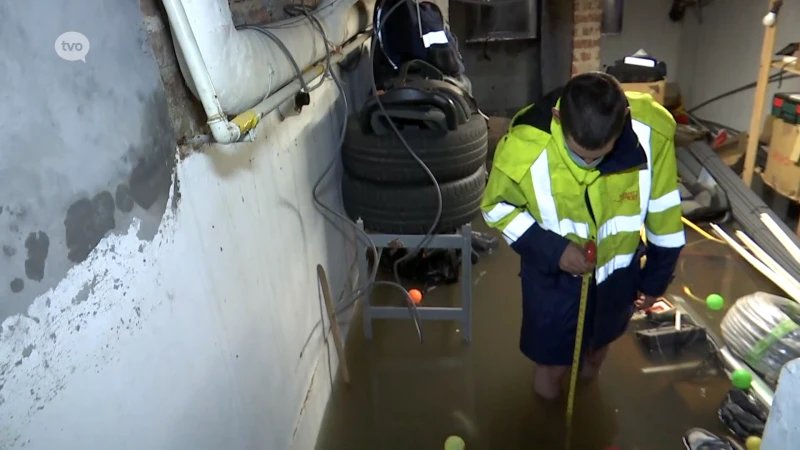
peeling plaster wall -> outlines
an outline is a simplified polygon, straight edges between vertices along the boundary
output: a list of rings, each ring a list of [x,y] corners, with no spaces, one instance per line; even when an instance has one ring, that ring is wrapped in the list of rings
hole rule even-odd
[[[170,202],[154,240],[139,239],[142,223],[135,219],[123,233],[106,237],[84,262],[76,266],[53,289],[37,298],[26,314],[6,318],[0,338],[0,418],[0,448],[53,449],[103,448],[126,449],[263,449],[312,448],[336,368],[335,353],[325,345],[320,324],[324,312],[314,272],[317,262],[326,266],[335,295],[346,287],[355,254],[340,230],[317,212],[311,201],[311,187],[332,158],[338,158],[332,137],[339,128],[331,113],[336,90],[328,85],[318,90],[304,113],[281,124],[265,124],[258,128],[265,140],[254,143],[205,147],[178,163]],[[339,205],[338,190],[328,189],[323,202]]]
[[[50,0],[51,5],[19,3],[0,6],[0,35],[20,44],[0,60],[0,71],[16,89],[1,96],[15,116],[0,118],[0,130],[10,137],[1,152],[0,239],[17,250],[11,257],[0,254],[0,312],[0,449],[266,449],[313,449],[338,362],[323,333],[324,308],[316,279],[316,264],[326,267],[334,296],[353,287],[354,259],[351,229],[325,219],[312,204],[311,188],[330,161],[339,159],[335,146],[343,111],[335,87],[329,82],[315,92],[302,114],[279,123],[273,116],[258,126],[258,141],[225,147],[175,148],[172,127],[182,135],[196,130],[196,122],[167,115],[179,111],[174,84],[163,83],[166,65],[151,53],[144,36],[164,29],[163,23],[141,14],[136,3],[121,4],[102,0],[80,7]],[[54,39],[65,30],[80,30],[93,44],[86,63],[65,63],[54,55]],[[353,106],[363,102],[353,93],[366,82],[361,70],[343,77]],[[323,188],[322,201],[341,211],[336,181]],[[44,273],[26,269],[26,260],[44,259]],[[11,284],[14,278],[23,278],[24,289],[13,294]]]
[[[7,87],[0,95],[6,113],[0,119],[0,135],[4,136],[0,161],[0,320],[25,312],[34,300],[59,283],[74,264],[84,261],[105,234],[126,231],[135,217],[141,222],[140,238],[152,239],[165,208],[172,166],[173,134],[167,112],[165,96],[136,3],[93,0],[91,5],[75,7],[68,2],[49,0],[45,2],[4,2],[0,7],[0,35],[5,53],[0,61],[0,76]],[[55,51],[55,40],[65,31],[81,31],[92,44],[85,63],[60,60]]]

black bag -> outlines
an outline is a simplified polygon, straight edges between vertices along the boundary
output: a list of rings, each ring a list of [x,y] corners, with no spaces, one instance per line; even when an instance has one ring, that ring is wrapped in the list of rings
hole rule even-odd
[[[450,33],[440,9],[434,3],[423,1],[418,3],[412,0],[381,0],[375,8],[373,23],[377,31],[377,44],[380,51],[376,51],[376,79],[383,80],[395,74],[404,63],[413,60],[423,60],[434,66],[447,76],[458,77],[464,73],[463,59],[458,51],[456,38]],[[391,11],[400,2],[406,3]]]

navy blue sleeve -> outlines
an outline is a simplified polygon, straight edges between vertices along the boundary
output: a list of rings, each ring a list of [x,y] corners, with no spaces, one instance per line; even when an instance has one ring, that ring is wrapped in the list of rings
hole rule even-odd
[[[673,248],[660,247],[648,243],[646,249],[646,262],[641,274],[639,287],[639,291],[646,295],[656,297],[662,296],[674,277],[674,273],[681,251],[683,247]]]
[[[541,271],[549,273],[554,273],[560,270],[559,265],[560,258],[570,241],[560,235],[544,229],[536,223],[529,227],[527,231],[516,241],[510,245],[512,249],[525,258],[526,263],[535,264]]]

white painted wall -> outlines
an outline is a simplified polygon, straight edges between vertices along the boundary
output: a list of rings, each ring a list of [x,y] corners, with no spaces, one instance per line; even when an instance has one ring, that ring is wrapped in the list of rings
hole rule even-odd
[[[672,22],[667,16],[673,0],[624,0],[622,33],[615,35],[606,35],[602,37],[601,46],[601,65],[611,65],[615,61],[630,55],[641,49],[645,49],[650,55],[667,64],[669,80],[676,80],[681,69],[679,54],[680,50],[681,30],[681,24]]]
[[[323,311],[314,268],[320,262],[327,268],[335,296],[344,288],[354,249],[312,205],[311,188],[330,160],[339,157],[335,147],[341,113],[331,114],[337,94],[331,83],[312,93],[312,104],[287,122],[259,125],[259,142],[203,148],[177,163],[177,184],[173,181],[169,206],[153,241],[138,239],[139,219],[123,234],[107,236],[84,262],[73,267],[59,284],[36,299],[25,315],[14,315],[3,321],[0,339],[0,449],[193,449],[312,449],[331,388],[331,368],[336,366],[335,351],[327,349],[319,324]],[[340,202],[335,181],[324,200],[337,206]]]
[[[681,37],[679,82],[686,104],[689,108],[706,100],[752,82],[756,80],[764,30],[761,21],[768,10],[769,0],[716,0],[703,10],[703,24],[699,23],[693,12],[689,11],[683,21],[683,28]],[[754,98],[754,90],[750,89],[711,104],[697,111],[698,116],[730,126],[736,129],[745,130],[749,127],[750,115]],[[776,41],[776,51],[793,41],[800,39],[800,1],[783,2]],[[800,91],[800,82],[796,79],[784,83],[779,91]],[[768,102],[779,88],[775,82],[769,87]]]

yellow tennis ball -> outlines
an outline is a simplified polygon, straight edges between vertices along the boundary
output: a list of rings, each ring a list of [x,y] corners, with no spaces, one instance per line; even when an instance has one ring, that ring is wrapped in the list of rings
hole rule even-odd
[[[746,442],[746,446],[747,450],[760,450],[762,441],[763,440],[759,437],[755,436],[751,436],[747,438]]]
[[[457,436],[451,436],[446,439],[444,446],[444,450],[465,450],[465,442],[461,437]]]

